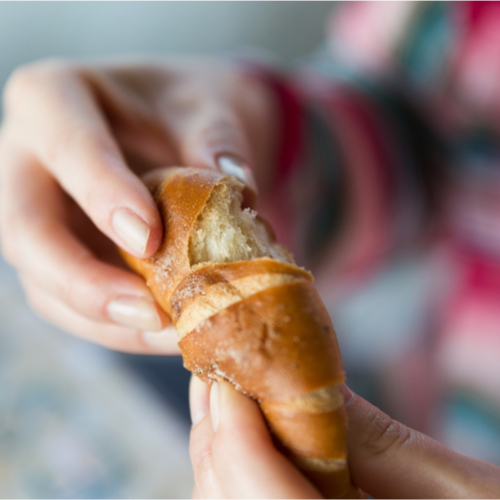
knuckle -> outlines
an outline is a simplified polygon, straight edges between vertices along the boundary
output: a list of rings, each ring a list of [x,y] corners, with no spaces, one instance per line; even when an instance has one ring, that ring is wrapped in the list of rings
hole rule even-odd
[[[207,475],[212,468],[213,459],[212,458],[212,448],[210,440],[201,435],[200,425],[193,427],[191,432],[190,447],[190,455],[194,473],[196,477],[201,478]]]
[[[193,468],[195,484],[198,493],[205,498],[223,498],[220,483],[223,478],[217,474],[212,450],[211,423],[210,421],[203,420],[191,429],[190,451],[190,456]]]
[[[365,445],[368,452],[373,456],[377,456],[389,453],[407,445],[416,439],[418,433],[397,421],[393,420],[387,415],[377,410],[373,415],[367,430]]]
[[[39,88],[41,84],[51,80],[58,76],[71,72],[71,64],[63,59],[46,59],[26,64],[19,67],[11,74],[6,84],[4,96],[6,106],[13,102],[15,102],[20,98],[25,99],[27,94],[32,93],[34,90]]]
[[[212,483],[213,470],[212,465],[212,459],[211,455],[208,451],[207,453],[198,456],[196,461],[192,459],[193,471],[195,479],[196,485],[202,489],[204,485]]]
[[[18,67],[10,76],[7,81],[5,89],[5,99],[7,103],[11,101],[14,96],[25,93],[31,89],[35,84],[37,77],[36,65],[33,64],[29,64]]]
[[[193,467],[196,472],[196,474],[199,478],[208,474],[212,467],[212,458],[211,451],[205,448],[198,451],[192,459],[193,463]]]

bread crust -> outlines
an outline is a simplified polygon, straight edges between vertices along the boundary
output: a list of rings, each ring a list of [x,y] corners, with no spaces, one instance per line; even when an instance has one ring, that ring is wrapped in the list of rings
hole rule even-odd
[[[345,379],[338,347],[328,315],[318,300],[316,291],[308,280],[300,280],[261,291],[226,308],[199,324],[197,328],[179,342],[188,369],[202,378],[216,380],[227,379],[259,402],[283,403],[326,386],[342,383]]]
[[[122,252],[129,266],[144,277],[161,307],[169,314],[181,337],[179,344],[186,367],[205,381],[226,380],[259,403],[277,445],[326,496],[340,498],[360,498],[360,492],[351,485],[347,464],[347,423],[340,386],[345,380],[336,336],[328,314],[313,284],[312,274],[295,265],[285,249],[280,249],[288,263],[267,257],[228,263],[205,262],[194,265],[190,262],[189,241],[198,220],[216,186],[225,182],[235,182],[217,171],[187,168],[161,169],[149,175],[145,180],[157,203],[164,222],[164,240],[158,252],[150,259],[140,259]]]

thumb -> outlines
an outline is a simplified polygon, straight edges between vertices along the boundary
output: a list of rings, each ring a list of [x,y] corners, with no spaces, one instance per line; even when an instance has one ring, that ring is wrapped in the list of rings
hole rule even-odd
[[[230,498],[319,498],[318,492],[309,482],[275,447],[257,403],[239,392],[229,382],[213,383],[210,398],[210,410],[215,432],[212,448],[213,466],[223,489]]]
[[[500,494],[500,467],[453,452],[436,441],[396,421],[360,397],[353,394],[346,388],[346,408],[349,424],[348,446],[349,450],[349,464],[353,483],[375,498],[498,498]]]
[[[247,188],[244,193],[246,200],[252,204],[257,193],[257,185],[253,173],[253,154],[247,134],[241,121],[233,111],[214,105],[202,112],[188,124],[180,142],[180,156],[185,165],[203,168],[213,168],[238,178],[245,184]]]

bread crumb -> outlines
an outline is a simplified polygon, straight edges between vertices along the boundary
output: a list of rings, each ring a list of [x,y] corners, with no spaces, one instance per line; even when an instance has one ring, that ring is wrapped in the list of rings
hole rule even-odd
[[[200,215],[191,236],[189,243],[189,254],[191,266],[205,262],[227,263],[254,259],[264,257],[269,257],[281,261],[293,263],[293,259],[290,253],[280,245],[274,242],[272,236],[262,221],[257,218],[256,212],[248,208],[241,209],[243,184],[235,178],[225,177],[213,190],[205,208]]]

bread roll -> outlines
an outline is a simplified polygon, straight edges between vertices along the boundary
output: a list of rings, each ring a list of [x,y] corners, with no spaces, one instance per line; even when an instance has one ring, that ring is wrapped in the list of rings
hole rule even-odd
[[[339,388],[345,379],[336,337],[328,314],[312,283],[313,275],[296,265],[290,252],[275,242],[270,228],[254,211],[241,208],[243,185],[239,180],[212,170],[188,168],[171,168],[154,171],[145,180],[157,203],[164,222],[164,240],[158,252],[147,260],[122,253],[129,266],[145,278],[156,299],[172,320],[180,337],[179,344],[186,367],[205,381],[226,380],[258,402],[277,446],[316,486],[324,496],[337,498],[360,498],[360,492],[351,485],[347,464],[346,440],[347,426],[343,397]]]

